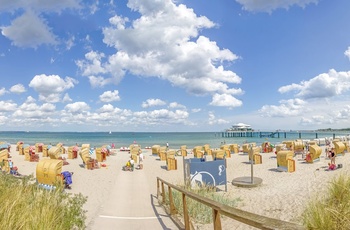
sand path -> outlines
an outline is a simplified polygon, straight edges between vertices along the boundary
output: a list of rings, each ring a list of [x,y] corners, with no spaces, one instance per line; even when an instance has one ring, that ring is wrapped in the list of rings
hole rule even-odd
[[[110,192],[103,203],[97,216],[88,228],[93,230],[96,229],[163,229],[178,229],[175,224],[171,221],[170,217],[166,214],[161,206],[159,206],[156,198],[156,194],[152,194],[150,186],[155,178],[148,178],[145,171],[146,169],[143,170],[134,170],[133,172],[118,170],[117,173],[115,182]],[[127,161],[127,154],[117,154],[118,169],[122,167],[123,163]]]

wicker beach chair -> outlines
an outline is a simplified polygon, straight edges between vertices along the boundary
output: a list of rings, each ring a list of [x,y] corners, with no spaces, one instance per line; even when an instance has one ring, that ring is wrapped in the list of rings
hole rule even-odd
[[[36,179],[38,184],[49,185],[53,186],[57,184],[58,183],[63,183],[63,178],[61,174],[62,170],[63,162],[62,160],[52,159],[44,159],[39,161],[36,167]]]

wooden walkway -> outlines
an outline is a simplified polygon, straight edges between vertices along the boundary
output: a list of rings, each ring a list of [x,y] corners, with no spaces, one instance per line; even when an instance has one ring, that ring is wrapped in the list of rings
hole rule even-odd
[[[130,154],[119,154],[116,159],[120,168],[116,175],[117,179],[106,201],[102,206],[99,214],[87,228],[92,230],[107,229],[128,229],[132,230],[143,229],[151,229],[158,230],[169,229],[167,230],[179,229],[177,227],[159,204],[155,194],[152,194],[149,185],[153,183],[156,187],[156,178],[147,178],[145,172],[146,168],[142,170],[136,170],[132,172],[124,171],[121,170],[123,164],[127,161],[127,157]]]

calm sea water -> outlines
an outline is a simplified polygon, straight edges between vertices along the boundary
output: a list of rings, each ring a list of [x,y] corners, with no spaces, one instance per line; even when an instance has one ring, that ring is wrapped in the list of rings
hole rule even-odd
[[[46,144],[50,144],[54,145],[61,142],[66,146],[86,144],[93,146],[112,145],[113,142],[117,148],[129,146],[131,144],[135,141],[143,147],[157,145],[165,146],[168,141],[170,148],[178,149],[182,145],[187,145],[187,148],[193,148],[194,146],[208,144],[213,148],[219,148],[221,144],[225,143],[228,144],[242,144],[248,142],[254,142],[260,144],[267,140],[273,144],[278,144],[285,140],[293,140],[298,139],[300,134],[291,132],[286,133],[286,139],[283,132],[280,133],[280,138],[250,137],[222,137],[221,132],[117,132],[109,134],[108,132],[0,132],[0,141],[5,141],[12,144],[16,144],[18,141],[22,141],[27,144],[33,145],[38,142]],[[341,136],[348,135],[343,133],[325,132],[317,133],[318,138]],[[302,133],[302,139],[315,139],[317,135],[313,132],[308,133]]]

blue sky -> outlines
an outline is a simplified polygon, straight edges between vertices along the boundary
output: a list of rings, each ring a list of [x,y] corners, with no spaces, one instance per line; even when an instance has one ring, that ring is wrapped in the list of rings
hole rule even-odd
[[[350,14],[350,1],[346,0],[221,0],[196,1],[192,0],[129,0],[111,1],[51,0],[0,0],[0,68],[1,72],[0,95],[0,130],[49,131],[193,131],[221,131],[240,121],[250,125],[257,130],[305,130],[325,128],[350,128]]]

